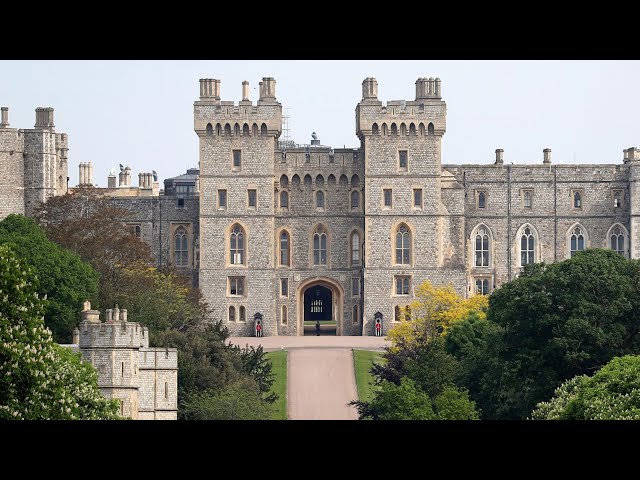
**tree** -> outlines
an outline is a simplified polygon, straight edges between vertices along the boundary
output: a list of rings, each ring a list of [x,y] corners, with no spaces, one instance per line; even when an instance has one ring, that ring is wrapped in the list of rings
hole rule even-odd
[[[190,394],[185,398],[181,412],[185,419],[194,420],[268,420],[272,413],[270,405],[262,400],[260,390],[256,382],[246,378],[242,378],[216,391],[197,391]]]
[[[640,356],[628,356],[614,358],[591,377],[583,375],[572,378],[556,389],[554,397],[548,402],[539,403],[532,414],[532,419],[595,420],[640,420]]]
[[[53,242],[48,240],[44,232],[32,219],[13,214],[0,221],[0,244],[10,245],[14,252],[32,267],[39,280],[39,292],[48,298],[44,313],[45,323],[51,330],[56,341],[63,343],[70,343],[72,330],[78,324],[78,312],[85,299],[94,301],[97,297],[98,274],[91,266],[74,253],[59,246]]]
[[[442,391],[433,401],[434,409],[437,413],[438,420],[479,420],[479,414],[476,408],[476,403],[469,398],[468,392],[451,386],[447,386]]]
[[[468,385],[473,397],[489,418],[526,418],[537,404],[551,397],[555,389],[565,381],[579,375],[590,375],[617,355],[640,353],[640,263],[635,260],[630,261],[610,250],[593,249],[579,253],[571,259],[549,265],[540,265],[494,291],[490,298],[487,319],[497,327],[478,356],[484,358],[484,364],[470,365],[469,377],[478,380],[479,389],[474,392],[474,386]]]
[[[76,354],[55,344],[49,330],[44,326],[43,317],[47,304],[38,293],[38,280],[30,266],[14,253],[10,247],[0,245],[0,419],[108,419],[117,418],[117,403],[103,398],[97,387],[97,373],[90,364],[83,363]]]
[[[410,305],[410,313],[405,310],[405,321],[394,326],[388,333],[388,337],[393,343],[392,349],[398,349],[407,346],[423,345],[435,339],[447,330],[452,324],[464,318],[471,312],[475,312],[482,317],[486,314],[487,296],[477,295],[465,299],[458,295],[451,285],[438,287],[433,286],[428,280],[415,289],[415,299]]]
[[[106,197],[94,188],[83,188],[73,193],[52,197],[35,211],[35,217],[40,225],[44,228],[49,239],[66,248],[75,252],[83,259],[89,262],[100,275],[99,305],[113,306],[116,302],[115,297],[119,289],[120,269],[141,264],[151,265],[153,261],[149,246],[135,236],[125,222],[132,218],[131,212],[114,206],[113,199]]]

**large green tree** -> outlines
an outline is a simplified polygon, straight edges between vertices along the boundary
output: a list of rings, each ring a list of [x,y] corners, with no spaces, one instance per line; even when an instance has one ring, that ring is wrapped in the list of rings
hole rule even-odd
[[[44,310],[45,323],[51,330],[55,340],[61,343],[70,343],[72,330],[79,323],[79,311],[84,300],[96,301],[98,290],[98,273],[76,254],[47,239],[44,231],[31,219],[18,215],[10,215],[0,222],[0,244],[9,245],[27,263],[31,265],[39,280],[39,292],[47,297],[48,301]]]
[[[77,354],[55,344],[42,319],[47,303],[39,294],[38,281],[30,266],[6,245],[0,245],[0,419],[117,419],[117,403],[104,399],[97,387],[97,373],[90,364],[81,361]]]
[[[610,250],[594,249],[579,253],[571,259],[549,265],[539,265],[527,270],[518,279],[505,284],[491,295],[487,317],[492,326],[486,329],[486,339],[480,331],[476,341],[480,349],[468,354],[477,361],[467,363],[468,388],[488,418],[523,419],[529,415],[537,403],[550,398],[557,387],[565,381],[579,375],[590,375],[616,356],[640,352],[640,265],[638,261],[630,261]]]
[[[640,356],[628,356],[614,358],[591,377],[584,375],[575,377],[569,380],[556,389],[555,395],[550,401],[539,403],[532,415],[533,419],[590,420],[640,420]]]

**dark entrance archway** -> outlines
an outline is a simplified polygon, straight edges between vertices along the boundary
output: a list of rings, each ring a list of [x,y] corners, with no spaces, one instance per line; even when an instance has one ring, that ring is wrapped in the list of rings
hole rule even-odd
[[[304,335],[317,335],[317,324],[320,323],[320,335],[336,335],[336,321],[334,315],[334,301],[332,289],[322,285],[318,284],[307,289],[304,293]]]

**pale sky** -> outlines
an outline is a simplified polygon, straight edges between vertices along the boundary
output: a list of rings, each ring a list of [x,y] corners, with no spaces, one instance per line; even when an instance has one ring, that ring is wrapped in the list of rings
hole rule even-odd
[[[361,98],[361,80],[370,76],[377,78],[379,100],[414,100],[417,77],[439,77],[442,81],[442,95],[448,106],[447,130],[443,140],[443,163],[493,163],[495,148],[504,148],[505,163],[541,163],[543,148],[552,148],[552,163],[592,163],[622,163],[623,149],[640,145],[640,87],[640,61],[277,61],[242,61],[0,61],[0,105],[10,107],[9,120],[13,128],[34,128],[36,107],[54,107],[56,131],[69,134],[69,162],[70,186],[78,184],[78,163],[92,161],[95,183],[104,187],[109,170],[121,164],[132,166],[132,184],[138,185],[138,172],[156,170],[161,180],[183,173],[198,163],[198,140],[193,128],[193,102],[199,98],[199,78],[220,78],[222,100],[240,101],[242,80],[250,81],[252,102],[257,102],[259,79],[270,76],[276,78],[276,96],[290,117],[290,139],[308,144],[313,130],[324,145],[358,147],[360,142],[355,135],[355,107]]]

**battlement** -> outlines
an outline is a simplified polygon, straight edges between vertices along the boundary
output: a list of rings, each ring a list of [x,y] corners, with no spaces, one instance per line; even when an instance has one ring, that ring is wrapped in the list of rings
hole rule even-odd
[[[115,348],[136,349],[149,346],[148,328],[127,320],[127,309],[121,309],[116,305],[114,309],[106,309],[105,314],[106,322],[100,321],[100,311],[92,310],[89,302],[85,302],[79,329],[79,345],[81,349],[111,349]]]
[[[444,135],[446,128],[446,104],[441,98],[441,82],[439,78],[419,78],[416,82],[416,100],[391,100],[384,103],[377,98],[378,87],[377,82],[374,78],[368,78],[363,81],[363,98],[356,108],[356,134],[360,137],[367,135]]]
[[[150,348],[146,347],[140,349],[139,370],[156,370],[160,369],[165,370],[177,370],[177,348],[168,348],[154,347]]]
[[[199,136],[212,135],[223,137],[242,136],[279,136],[282,129],[282,108],[275,96],[275,79],[266,76],[260,84],[260,98],[255,106],[249,98],[249,82],[245,81],[242,84],[242,100],[236,104],[232,101],[222,101],[220,95],[221,81],[216,79],[200,79],[200,99],[194,103],[194,129]]]

